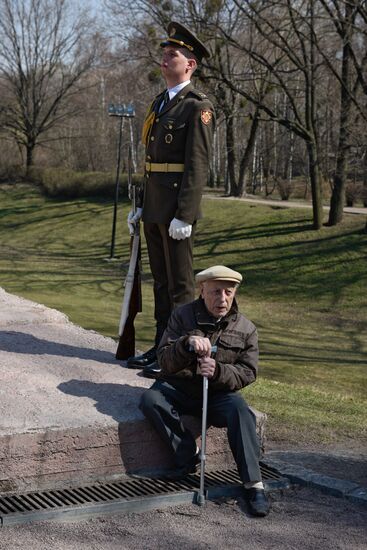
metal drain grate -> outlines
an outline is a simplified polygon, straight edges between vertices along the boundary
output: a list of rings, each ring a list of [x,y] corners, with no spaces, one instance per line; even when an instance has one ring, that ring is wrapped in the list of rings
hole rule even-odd
[[[150,478],[126,478],[122,480],[85,486],[9,495],[0,497],[0,517],[1,525],[7,525],[52,519],[87,517],[97,514],[126,511],[130,512],[147,510],[182,503],[193,502],[200,483],[200,474],[192,474],[183,480],[174,482],[168,481],[163,478],[154,479]],[[209,472],[205,476],[205,485],[209,498],[217,498],[221,496],[234,496],[240,492],[241,483],[236,469]],[[288,487],[288,481],[280,477],[276,471],[261,463],[262,477],[267,487],[273,489]]]

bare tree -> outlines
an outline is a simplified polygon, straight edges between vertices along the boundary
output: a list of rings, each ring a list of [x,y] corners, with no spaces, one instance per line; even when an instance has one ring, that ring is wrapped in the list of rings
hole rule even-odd
[[[294,173],[304,174],[311,187],[314,229],[320,228],[323,220],[322,205],[322,173],[334,175],[330,217],[339,209],[341,193],[337,178],[345,169],[352,122],[350,117],[357,112],[360,120],[364,118],[366,110],[358,94],[358,88],[367,94],[366,73],[367,59],[366,0],[219,0],[126,0],[123,6],[119,0],[104,0],[114,15],[108,20],[116,22],[114,33],[126,47],[124,54],[134,55],[151,79],[159,76],[157,47],[169,20],[176,19],[186,23],[205,41],[213,56],[198,73],[198,77],[213,99],[221,122],[221,143],[226,155],[226,190],[233,195],[240,196],[246,188],[246,172],[251,170],[251,162],[257,142],[257,157],[266,180],[271,172],[290,183]],[[273,130],[274,156],[272,163],[262,155],[258,129],[270,124]],[[344,76],[353,73],[354,79],[346,82]]]
[[[178,5],[177,14],[183,10],[185,18],[189,25],[206,44],[211,54],[210,61],[204,60],[199,76],[200,81],[213,100],[219,120],[223,119],[225,132],[226,176],[226,191],[230,196],[240,197],[245,193],[247,174],[249,173],[259,127],[259,111],[257,107],[247,101],[234,86],[230,88],[225,81],[229,79],[236,84],[238,88],[249,88],[252,94],[264,98],[267,92],[266,81],[258,70],[254,61],[249,58],[245,59],[241,52],[232,47],[217,30],[218,26],[225,28],[227,33],[232,35],[238,32],[250,33],[249,22],[238,7],[229,12],[225,2],[201,0],[186,0]]]
[[[47,132],[53,127],[75,113],[75,104],[72,108],[68,102],[71,96],[78,93],[80,80],[93,65],[99,45],[99,37],[92,34],[93,24],[86,14],[74,9],[72,3],[67,0],[0,0],[0,76],[3,93],[0,103],[1,116],[0,123],[3,130],[15,139],[16,143],[26,149],[26,164],[27,170],[33,163],[34,148],[47,142]]]
[[[246,86],[251,88],[252,93],[262,97],[266,96],[266,82],[259,77],[256,81],[253,69],[248,68],[248,73],[252,75],[245,84],[239,82],[236,75],[243,72],[243,59],[226,44],[221,44],[220,47],[214,47],[212,56],[208,64],[209,70],[200,77],[210,91],[215,101],[217,111],[223,114],[225,125],[225,136],[228,182],[228,194],[237,197],[242,197],[246,189],[246,177],[249,170],[259,124],[259,109],[245,101],[239,91],[226,85],[226,80],[231,77],[231,82],[237,82],[238,87]]]
[[[366,2],[362,0],[350,0],[346,1],[334,0],[330,1],[320,0],[326,14],[335,28],[336,34],[340,38],[341,58],[341,63],[331,60],[323,49],[321,52],[327,62],[327,66],[335,78],[340,90],[339,136],[336,153],[336,159],[328,225],[335,225],[342,220],[346,186],[348,153],[351,146],[352,120],[353,107],[367,121],[367,114],[358,98],[358,91],[361,87],[367,94],[367,81],[365,77],[365,70],[367,62],[367,51],[360,51],[361,38],[367,38],[367,18],[363,21],[363,15],[367,17],[367,12],[365,7]]]
[[[267,84],[274,89],[282,90],[287,97],[290,107],[291,116],[284,117],[283,113],[276,112],[265,98],[257,97],[240,87],[228,77],[226,84],[243,95],[271,119],[292,131],[306,142],[308,155],[313,209],[313,223],[315,230],[322,226],[322,201],[318,133],[317,106],[317,85],[320,66],[315,42],[316,28],[315,0],[305,0],[301,2],[292,2],[288,0],[268,1],[248,1],[244,3],[237,0],[227,0],[226,4],[232,10],[235,5],[251,21],[257,32],[251,39],[245,34],[228,34],[223,26],[218,26],[218,30],[232,46],[251,58],[266,71]]]

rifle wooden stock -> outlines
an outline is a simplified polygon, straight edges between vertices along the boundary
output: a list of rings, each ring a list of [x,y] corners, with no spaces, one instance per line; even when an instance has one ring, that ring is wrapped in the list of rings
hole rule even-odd
[[[121,316],[119,330],[119,341],[116,353],[116,359],[125,360],[135,355],[135,332],[134,321],[137,313],[142,311],[141,280],[140,268],[141,248],[139,230],[131,237],[130,246],[130,262],[127,277],[126,275],[124,298],[122,306]]]
[[[129,267],[125,282],[125,288],[119,327],[119,341],[116,353],[116,359],[125,360],[135,355],[135,334],[134,321],[137,313],[142,311],[141,280],[140,268],[141,252],[140,229],[138,221],[135,226],[134,233],[131,238],[130,243],[130,260]],[[132,151],[130,144],[128,152],[128,182],[129,196],[132,201],[132,211],[136,214],[136,190],[135,186],[132,182]]]

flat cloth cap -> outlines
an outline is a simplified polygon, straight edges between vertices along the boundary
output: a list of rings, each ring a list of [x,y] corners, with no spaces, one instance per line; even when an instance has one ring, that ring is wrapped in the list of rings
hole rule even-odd
[[[216,280],[229,281],[234,282],[238,284],[242,282],[242,275],[238,272],[231,269],[225,266],[217,265],[208,268],[196,274],[195,279],[197,283],[201,283],[210,280]]]
[[[167,31],[169,36],[165,41],[161,42],[160,46],[163,47],[170,45],[174,45],[187,48],[188,50],[192,52],[199,61],[204,57],[209,58],[210,54],[204,44],[188,29],[183,25],[177,22],[171,21],[168,26]]]

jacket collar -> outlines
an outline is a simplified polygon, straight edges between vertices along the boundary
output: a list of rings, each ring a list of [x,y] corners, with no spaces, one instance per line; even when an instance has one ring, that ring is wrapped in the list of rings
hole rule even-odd
[[[222,328],[227,325],[229,321],[236,318],[238,313],[238,306],[235,298],[233,301],[232,306],[229,312],[222,318],[219,321],[210,314],[206,308],[204,300],[200,297],[193,302],[194,308],[194,312],[198,328],[199,328],[205,331],[205,329],[210,330],[214,330],[217,328]]]
[[[159,116],[161,116],[172,108],[185,98],[188,93],[194,89],[194,87],[191,82],[190,84],[186,85],[181,91],[176,94],[174,98],[167,103],[164,108],[160,111]],[[161,101],[165,92],[162,92],[158,97],[157,101]]]

